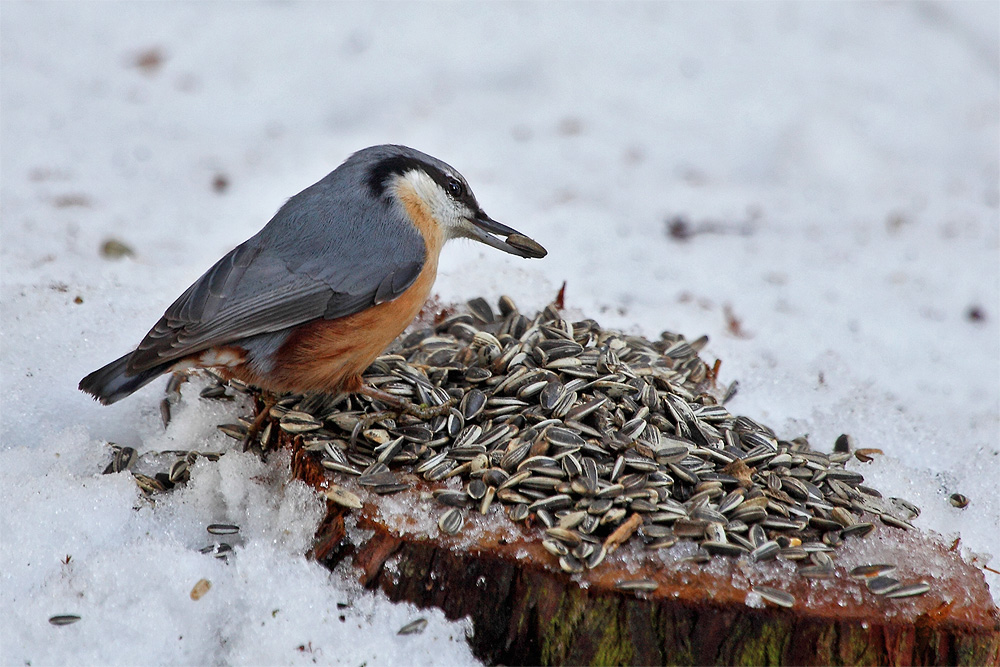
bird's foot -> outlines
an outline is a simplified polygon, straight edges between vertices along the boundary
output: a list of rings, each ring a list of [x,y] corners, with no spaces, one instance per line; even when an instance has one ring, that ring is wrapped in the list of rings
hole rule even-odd
[[[168,381],[165,391],[165,395],[160,404],[160,413],[162,422],[165,429],[167,428],[170,422],[172,414],[172,406],[178,404],[181,398],[180,388],[182,384],[188,381],[189,373],[182,371],[178,371],[173,373]]]
[[[447,413],[458,402],[454,397],[450,398],[441,405],[418,405],[394,395],[364,384],[358,392],[379,401],[393,409],[397,414],[407,414],[426,421]]]
[[[426,421],[448,413],[457,403],[457,399],[451,397],[443,405],[428,405],[424,404],[418,405],[407,401],[403,401],[402,411],[407,414],[414,416]]]
[[[243,452],[250,450],[262,429],[264,423],[269,416],[271,410],[278,401],[277,395],[269,391],[261,390],[260,399],[262,406],[253,423],[248,427],[247,432],[243,439]],[[261,454],[265,448],[267,443],[260,443]]]

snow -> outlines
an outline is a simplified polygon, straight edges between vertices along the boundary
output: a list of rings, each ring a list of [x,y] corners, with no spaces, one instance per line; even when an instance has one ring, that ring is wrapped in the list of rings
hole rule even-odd
[[[1000,468],[1000,244],[998,6],[994,3],[620,4],[4,3],[1,10],[0,198],[3,408],[0,412],[0,655],[4,664],[179,662],[247,664],[471,664],[466,625],[362,591],[348,570],[331,573],[303,557],[320,516],[320,498],[288,479],[287,462],[275,456],[265,464],[231,450],[217,463],[198,461],[188,486],[149,504],[126,475],[100,475],[109,458],[108,441],[145,450],[232,448],[214,425],[233,420],[239,406],[208,405],[189,387],[166,432],[159,419],[162,380],[109,409],[75,390],[80,377],[132,348],[173,299],[221,255],[258,230],[286,198],[320,178],[353,151],[373,143],[402,142],[448,161],[464,173],[488,213],[543,243],[551,253],[542,261],[524,261],[469,242],[445,248],[436,290],[445,302],[510,294],[526,312],[543,306],[566,280],[568,306],[607,325],[655,337],[661,329],[711,337],[704,356],[722,359],[722,379],[741,382],[730,408],[829,450],[840,432],[885,453],[860,469],[871,486],[921,506],[917,526],[960,541],[979,566],[1000,553],[1000,502],[994,488]],[[212,540],[203,527],[218,521],[242,526],[228,564],[198,551]],[[135,255],[113,261],[99,252],[108,238],[126,243]],[[695,234],[683,242],[666,234],[666,221],[680,217]],[[395,634],[418,616],[430,621],[421,634]],[[55,628],[49,616],[80,614],[77,624]],[[202,577],[213,585],[198,602],[188,595]],[[955,491],[972,499],[961,511],[946,500]],[[727,326],[727,309],[739,322],[740,337]],[[996,600],[1000,578],[985,573]]]

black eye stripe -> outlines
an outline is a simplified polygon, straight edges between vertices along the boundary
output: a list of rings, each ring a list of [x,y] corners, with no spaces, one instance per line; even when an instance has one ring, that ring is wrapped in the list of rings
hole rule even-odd
[[[411,170],[421,170],[431,177],[447,194],[455,200],[462,203],[472,211],[477,211],[479,207],[478,203],[465,183],[460,177],[445,172],[433,165],[412,157],[394,156],[380,161],[372,167],[369,173],[367,185],[372,193],[377,197],[384,195],[389,177],[393,175],[402,175]]]
[[[414,158],[399,156],[381,160],[371,168],[368,178],[368,184],[369,188],[375,196],[379,197],[385,192],[387,179],[393,175],[401,175],[409,171],[419,169],[431,174],[431,168],[421,161]]]

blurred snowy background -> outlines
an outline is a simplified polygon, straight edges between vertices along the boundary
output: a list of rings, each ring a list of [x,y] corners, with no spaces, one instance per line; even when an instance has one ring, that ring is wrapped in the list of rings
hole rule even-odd
[[[404,143],[444,159],[464,173],[487,212],[538,240],[551,251],[546,260],[526,262],[469,242],[446,247],[436,290],[445,302],[510,294],[526,312],[542,307],[566,280],[567,304],[577,314],[654,338],[663,328],[712,339],[703,356],[722,359],[722,379],[742,387],[730,407],[828,451],[840,432],[886,453],[861,469],[870,485],[923,507],[916,525],[960,542],[980,567],[999,554],[1000,394],[998,3],[729,3],[434,4],[4,2],[0,7],[0,221],[2,269],[0,487],[0,658],[4,663],[455,664],[475,662],[464,642],[465,625],[358,590],[349,572],[331,573],[303,558],[323,506],[305,487],[288,483],[284,464],[233,453],[195,467],[190,485],[148,504],[127,475],[99,475],[111,456],[107,441],[147,450],[232,447],[214,426],[233,419],[235,408],[208,404],[189,390],[165,432],[158,412],[163,380],[107,409],[75,390],[79,378],[134,346],[173,299],[221,255],[257,231],[286,198],[319,179],[355,150],[378,142]],[[243,542],[228,565],[200,553],[212,521],[243,525]],[[431,622],[422,634],[397,636],[398,628],[421,615]],[[134,252],[117,260],[101,250],[110,239]],[[196,603],[187,594],[201,577],[213,588]],[[80,614],[75,625],[54,628],[50,615]],[[964,510],[948,504],[955,491],[972,499]],[[996,599],[1000,578],[986,573]]]

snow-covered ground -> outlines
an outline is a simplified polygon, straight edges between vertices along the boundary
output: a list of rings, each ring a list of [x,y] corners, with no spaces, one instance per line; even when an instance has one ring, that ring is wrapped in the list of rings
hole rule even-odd
[[[704,356],[723,359],[722,377],[742,386],[730,407],[827,450],[842,431],[885,455],[861,467],[870,485],[922,506],[918,527],[960,539],[981,566],[1000,553],[1000,333],[999,110],[998,3],[888,3],[432,4],[3,2],[0,113],[2,261],[0,515],[0,659],[4,663],[462,664],[475,662],[463,640],[467,628],[433,611],[393,605],[303,557],[321,513],[321,500],[288,479],[285,466],[236,453],[196,465],[189,485],[149,505],[127,475],[101,475],[112,442],[147,450],[231,447],[214,424],[232,420],[235,408],[210,405],[189,390],[165,432],[158,417],[163,381],[107,409],[75,390],[79,378],[134,346],[171,301],[217,258],[260,228],[286,197],[319,179],[354,150],[374,143],[405,143],[449,161],[466,175],[488,213],[547,245],[547,259],[527,262],[478,245],[456,243],[445,250],[436,290],[446,302],[509,293],[526,312],[544,305],[566,280],[569,307],[604,324],[654,336],[663,328],[712,338]],[[243,542],[228,564],[199,553],[212,522],[239,523]],[[134,256],[110,260],[99,251],[109,238],[128,244]],[[421,615],[430,621],[423,634],[396,635],[398,628]],[[685,241],[667,235],[667,221],[680,218],[694,234]],[[83,620],[62,628],[47,622],[55,614],[79,614]],[[188,594],[202,577],[213,586],[198,602]],[[961,511],[947,501],[955,491],[972,499]],[[986,573],[996,599],[1000,578]]]

